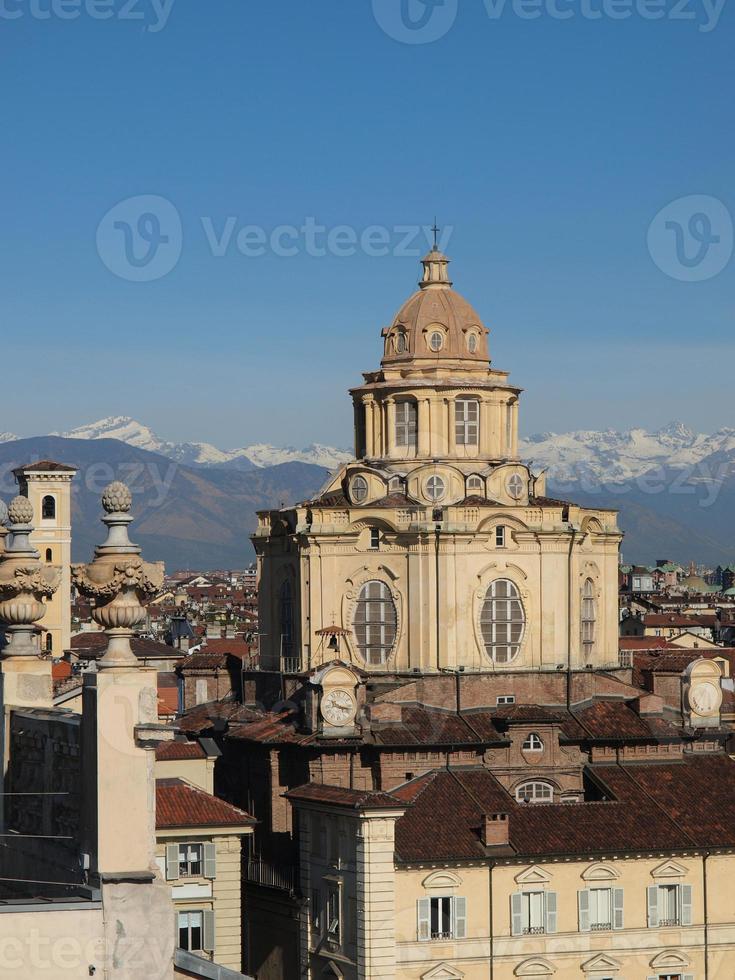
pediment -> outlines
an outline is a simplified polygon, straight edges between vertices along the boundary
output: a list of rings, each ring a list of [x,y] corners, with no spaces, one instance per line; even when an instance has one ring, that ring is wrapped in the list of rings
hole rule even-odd
[[[515,880],[517,884],[532,884],[545,883],[551,881],[551,875],[542,868],[538,866],[532,866],[515,876]]]
[[[587,973],[594,972],[600,972],[611,973],[616,972],[621,968],[621,964],[614,958],[606,954],[599,954],[582,964],[582,970]]]
[[[586,869],[581,876],[585,881],[607,881],[617,879],[620,873],[612,866],[600,864],[595,864]]]
[[[421,980],[461,980],[465,977],[464,973],[451,966],[447,963],[441,963],[428,972],[421,975]]]
[[[515,968],[514,975],[521,977],[549,976],[556,972],[552,964],[544,958],[538,957],[533,957],[524,961]]]
[[[666,969],[667,971],[671,968],[675,969],[689,967],[690,961],[680,950],[664,950],[651,960],[650,964],[653,969],[660,970]]]
[[[453,872],[443,870],[434,872],[423,880],[422,884],[425,889],[452,889],[462,886],[462,879]]]
[[[652,870],[651,874],[653,878],[677,878],[684,877],[689,873],[687,868],[673,861],[666,861]]]

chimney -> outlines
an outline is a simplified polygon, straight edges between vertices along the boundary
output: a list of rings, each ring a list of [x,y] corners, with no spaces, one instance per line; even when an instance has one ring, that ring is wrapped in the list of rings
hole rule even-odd
[[[501,812],[501,813],[482,814],[481,833],[481,839],[484,847],[509,846],[509,818],[507,813]]]
[[[651,716],[659,716],[663,715],[664,707],[664,699],[656,694],[647,694],[639,697],[633,701],[633,707],[640,717]]]

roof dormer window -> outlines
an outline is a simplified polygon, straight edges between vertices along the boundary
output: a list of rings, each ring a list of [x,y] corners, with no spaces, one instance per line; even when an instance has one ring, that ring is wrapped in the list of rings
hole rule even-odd
[[[430,349],[434,352],[438,352],[442,350],[444,343],[444,335],[439,331],[434,330],[430,335],[429,342]]]

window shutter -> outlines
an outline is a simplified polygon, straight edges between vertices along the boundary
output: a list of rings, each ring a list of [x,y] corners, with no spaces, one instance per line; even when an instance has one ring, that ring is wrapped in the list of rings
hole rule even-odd
[[[466,937],[466,898],[462,897],[458,897],[453,900],[454,923],[454,938],[458,939],[462,939]]]
[[[623,929],[623,889],[619,888],[612,889],[613,905],[613,929]]]
[[[212,879],[216,879],[216,845],[213,843],[205,843],[203,849],[204,853],[203,870],[205,878]]]
[[[589,902],[589,890],[585,889],[578,892],[579,932],[586,932],[590,931]]]
[[[417,901],[417,919],[418,923],[417,927],[418,937],[419,941],[426,941],[430,939],[430,899],[424,898]]]
[[[179,844],[168,844],[166,847],[166,879],[170,881],[179,879]]]
[[[521,935],[523,931],[522,896],[520,892],[511,894],[511,903],[512,935]]]
[[[545,916],[546,920],[545,927],[546,934],[552,934],[557,932],[557,894],[554,892],[547,892],[545,895]]]
[[[649,928],[654,928],[658,927],[658,888],[656,885],[647,887],[648,924]]]
[[[203,947],[206,952],[214,952],[216,944],[215,925],[215,913],[211,910],[207,910],[203,912]]]
[[[679,886],[679,894],[681,911],[680,920],[682,925],[692,925],[692,886],[687,884]]]

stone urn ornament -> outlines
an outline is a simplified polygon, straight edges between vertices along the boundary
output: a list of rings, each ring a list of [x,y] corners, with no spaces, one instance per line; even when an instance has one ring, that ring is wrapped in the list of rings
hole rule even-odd
[[[102,493],[102,505],[106,515],[101,518],[109,530],[105,542],[96,548],[94,560],[88,564],[72,565],[72,579],[79,592],[94,601],[92,617],[105,631],[109,639],[106,651],[97,664],[98,669],[121,668],[137,668],[138,661],[129,643],[135,627],[145,620],[143,601],[152,597],[161,589],[164,577],[164,563],[160,562],[149,563],[142,560],[140,547],[130,542],[128,535],[128,525],[134,520],[131,514],[132,498],[130,490],[124,483],[116,481],[110,484]]]
[[[40,562],[40,554],[30,543],[29,536],[33,530],[33,507],[29,499],[23,496],[17,496],[10,502],[5,516],[8,523],[8,537],[4,552],[0,558],[0,623],[4,624],[8,642],[2,651],[2,657],[40,656],[42,652],[37,641],[38,628],[35,624],[43,617],[46,608],[43,602],[56,592],[61,581],[62,571],[60,567]]]

